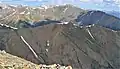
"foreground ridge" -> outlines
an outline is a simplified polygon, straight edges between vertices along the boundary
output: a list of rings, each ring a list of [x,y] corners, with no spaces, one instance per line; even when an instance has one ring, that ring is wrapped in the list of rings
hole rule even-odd
[[[72,69],[72,67],[70,66],[62,66],[58,64],[48,65],[44,65],[42,64],[38,65],[25,60],[15,56],[9,54],[4,51],[0,51],[0,69]]]

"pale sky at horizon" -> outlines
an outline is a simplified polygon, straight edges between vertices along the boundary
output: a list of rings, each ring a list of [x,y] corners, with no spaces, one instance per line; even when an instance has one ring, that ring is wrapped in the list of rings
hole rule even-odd
[[[8,4],[20,4],[32,6],[37,6],[45,4],[46,5],[50,5],[50,4],[54,5],[69,4],[75,5],[81,8],[89,9],[93,9],[94,11],[94,9],[99,10],[105,10],[112,11],[112,10],[116,11],[120,11],[120,0],[0,0],[2,2]]]

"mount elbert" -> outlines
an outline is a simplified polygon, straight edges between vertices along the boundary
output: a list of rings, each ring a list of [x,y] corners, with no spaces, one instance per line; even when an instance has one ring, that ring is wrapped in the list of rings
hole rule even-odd
[[[75,69],[120,69],[120,31],[119,33],[120,27],[120,19],[111,15],[108,14],[101,11],[94,11],[84,10],[71,5],[52,6],[46,7],[47,6],[42,7],[38,7],[18,6],[13,6],[2,4],[1,3],[0,16],[0,23],[5,24],[16,27],[18,28],[17,33],[17,35],[15,31],[2,27],[0,27],[0,49],[5,51],[13,55],[15,55],[38,64],[53,64],[55,63],[63,65],[70,65]],[[19,35],[23,36],[26,40],[32,47],[39,57],[39,61],[35,58],[33,54],[30,50],[21,40],[19,36]],[[63,22],[68,22],[68,24],[60,24]],[[46,45],[49,40],[49,46]]]

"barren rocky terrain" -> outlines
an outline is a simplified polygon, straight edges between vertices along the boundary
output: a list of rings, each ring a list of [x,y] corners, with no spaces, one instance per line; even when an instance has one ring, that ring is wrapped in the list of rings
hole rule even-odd
[[[30,62],[20,58],[9,54],[4,51],[0,51],[0,69],[29,69],[27,68],[31,69],[35,69],[38,65],[34,64]]]
[[[35,64],[29,61],[26,61],[26,60],[19,57],[15,56],[9,54],[4,51],[0,51],[0,69],[72,69],[72,67],[70,66],[62,66],[58,64],[47,65],[41,64],[37,65],[39,64]]]

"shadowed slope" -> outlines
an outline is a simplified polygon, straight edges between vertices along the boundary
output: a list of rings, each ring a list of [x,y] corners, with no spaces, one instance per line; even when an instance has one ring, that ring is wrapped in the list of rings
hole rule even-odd
[[[78,22],[78,24],[83,25],[96,24],[97,24],[104,27],[109,28],[113,30],[120,30],[120,19],[111,15],[104,13],[106,12],[98,11],[90,11],[85,14],[78,16],[78,19],[77,17],[76,22]]]

